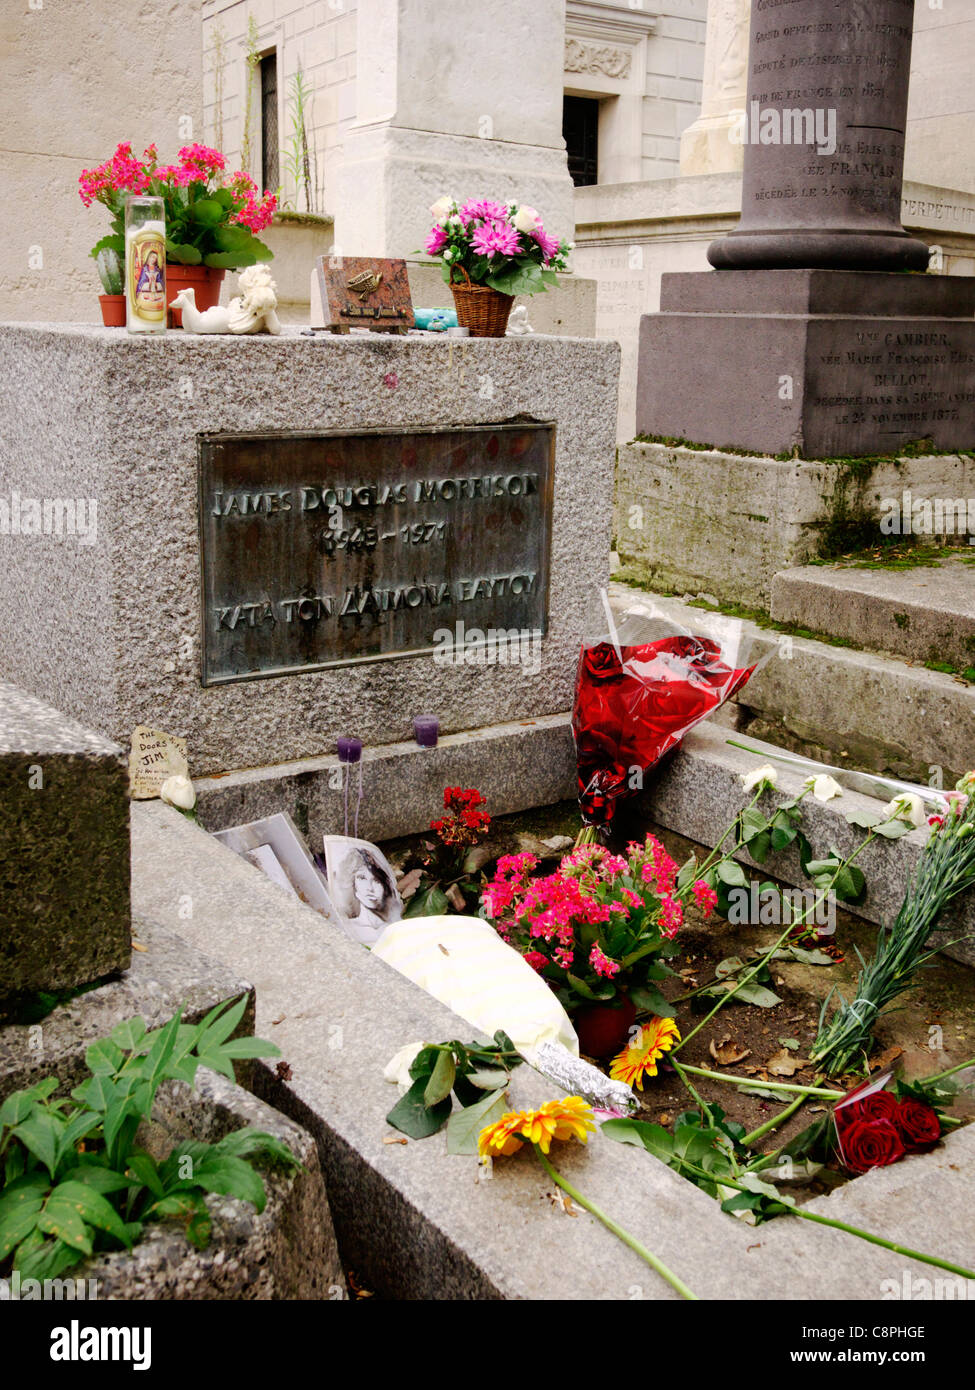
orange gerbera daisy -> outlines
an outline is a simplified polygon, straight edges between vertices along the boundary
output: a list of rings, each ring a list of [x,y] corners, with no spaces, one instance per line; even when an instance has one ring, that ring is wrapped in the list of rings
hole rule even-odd
[[[505,1113],[500,1119],[482,1130],[478,1142],[478,1151],[481,1156],[499,1157],[513,1155],[524,1142],[537,1144],[542,1153],[548,1154],[553,1139],[567,1141],[574,1137],[586,1144],[590,1132],[597,1132],[590,1106],[581,1097],[573,1096],[548,1102],[537,1110]]]
[[[614,1058],[610,1070],[611,1078],[643,1090],[643,1075],[657,1076],[657,1061],[681,1039],[675,1019],[655,1016],[642,1026],[639,1037]]]

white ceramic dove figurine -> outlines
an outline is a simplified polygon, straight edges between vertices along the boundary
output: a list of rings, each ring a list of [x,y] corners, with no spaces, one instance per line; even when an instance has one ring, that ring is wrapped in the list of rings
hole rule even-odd
[[[248,334],[263,331],[273,334],[281,334],[281,324],[275,311],[277,306],[276,285],[266,264],[260,263],[241,272],[238,283],[240,294],[231,300],[229,308],[230,317],[229,332],[237,334]]]
[[[229,332],[230,311],[225,307],[217,305],[201,312],[195,305],[195,288],[189,287],[182,290],[170,303],[170,307],[181,310],[183,329],[194,334],[225,334]]]

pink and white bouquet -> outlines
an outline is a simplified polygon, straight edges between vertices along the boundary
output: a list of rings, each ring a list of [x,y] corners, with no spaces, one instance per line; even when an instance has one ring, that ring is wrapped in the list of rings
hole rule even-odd
[[[461,205],[449,197],[441,197],[430,209],[435,221],[425,242],[426,252],[442,261],[444,283],[482,285],[511,296],[538,293],[557,283],[556,271],[565,270],[573,243],[553,237],[545,230],[541,216],[532,206],[481,199],[469,199]]]

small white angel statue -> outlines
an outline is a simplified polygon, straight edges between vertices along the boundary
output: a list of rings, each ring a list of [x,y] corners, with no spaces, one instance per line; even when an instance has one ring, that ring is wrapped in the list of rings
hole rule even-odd
[[[267,264],[259,263],[240,272],[238,283],[240,294],[231,300],[229,306],[229,332],[237,334],[249,334],[265,331],[271,334],[281,334],[281,325],[276,312],[277,303],[276,286]]]

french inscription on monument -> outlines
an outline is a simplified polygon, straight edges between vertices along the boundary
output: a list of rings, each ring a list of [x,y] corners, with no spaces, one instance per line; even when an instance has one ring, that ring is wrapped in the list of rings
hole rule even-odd
[[[200,524],[202,569],[203,685],[207,685],[427,652],[444,644],[443,630],[462,633],[467,643],[488,639],[489,631],[545,632],[547,621],[554,445],[554,424],[520,422],[471,428],[337,434],[209,434],[199,439]]]

